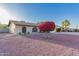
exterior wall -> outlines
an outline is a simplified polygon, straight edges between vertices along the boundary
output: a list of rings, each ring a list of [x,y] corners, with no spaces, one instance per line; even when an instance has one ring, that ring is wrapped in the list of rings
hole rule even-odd
[[[26,32],[29,33],[27,32],[32,33],[32,31],[33,27],[27,27],[26,30],[27,28]]]
[[[17,33],[15,31],[15,27],[16,27],[14,23],[11,23],[9,27],[9,32],[12,33]]]
[[[37,32],[40,32],[39,28],[37,28]]]
[[[22,27],[24,26],[17,26],[13,23],[11,23],[9,27],[9,32],[12,33],[17,34],[22,33]],[[33,27],[25,26],[23,27],[26,27],[26,33],[30,32],[28,33],[34,33],[32,31]],[[36,31],[39,32],[39,30]],[[38,29],[38,28],[37,27],[37,29]]]
[[[15,30],[16,34],[22,33],[22,26],[16,26],[16,29]]]
[[[22,33],[22,28],[23,26],[16,26],[16,31],[15,29],[16,33],[17,34]],[[24,26],[27,28],[26,29],[26,35],[28,33],[32,33],[32,31],[33,27]]]

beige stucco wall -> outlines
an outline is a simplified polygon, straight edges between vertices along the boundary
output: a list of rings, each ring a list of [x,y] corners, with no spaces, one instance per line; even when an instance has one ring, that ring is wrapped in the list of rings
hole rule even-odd
[[[16,29],[15,30],[16,34],[22,33],[22,26],[16,26]]]
[[[15,30],[17,34],[22,33],[22,28],[23,26],[16,26],[16,30]],[[24,26],[27,28],[26,29],[26,33],[29,33],[27,32],[32,33],[32,31],[33,27]]]
[[[16,33],[15,30],[16,27],[14,23],[11,23],[9,27],[9,32],[12,33]]]
[[[33,27],[27,27],[27,33],[30,32],[28,33],[32,33],[32,31]]]
[[[11,23],[9,27],[9,32],[12,33],[17,34],[22,33],[22,27],[24,26],[17,26],[13,23]],[[23,27],[26,27],[26,33],[30,32],[28,33],[34,33],[32,31],[33,27],[25,26]],[[38,31],[39,33],[39,30]]]
[[[37,32],[40,32],[39,28],[37,28]]]

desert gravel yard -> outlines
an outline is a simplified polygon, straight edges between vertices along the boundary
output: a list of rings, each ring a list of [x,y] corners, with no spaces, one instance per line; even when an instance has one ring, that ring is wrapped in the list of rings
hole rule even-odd
[[[51,33],[53,34],[47,33],[49,34],[45,33],[33,34],[23,36],[11,34],[6,33],[2,34],[1,32],[0,37],[0,55],[3,56],[3,55],[6,56],[74,56],[72,55],[77,56],[78,55],[79,57],[79,35],[75,35],[61,34],[57,34]]]

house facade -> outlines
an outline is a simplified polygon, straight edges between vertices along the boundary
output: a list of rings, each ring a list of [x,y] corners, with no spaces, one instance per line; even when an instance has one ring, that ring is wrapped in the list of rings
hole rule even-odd
[[[16,21],[10,20],[8,25],[9,27],[9,32],[15,34],[19,34],[19,33],[23,34],[32,33],[39,32],[39,30],[36,25],[35,23],[27,23],[23,21]]]

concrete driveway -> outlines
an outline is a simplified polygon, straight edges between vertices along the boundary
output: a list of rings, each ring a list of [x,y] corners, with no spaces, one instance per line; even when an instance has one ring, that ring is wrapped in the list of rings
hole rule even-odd
[[[5,34],[0,34],[0,55],[3,56],[1,55],[8,56],[74,56],[78,55],[79,57],[79,35],[73,35],[63,34],[59,34],[51,33],[53,34],[48,33],[34,34],[22,36],[12,34],[4,33]]]

